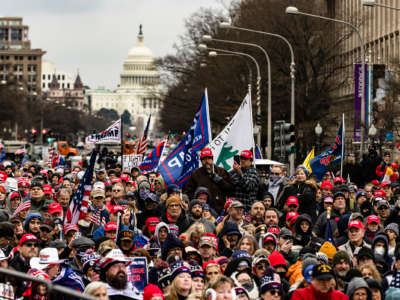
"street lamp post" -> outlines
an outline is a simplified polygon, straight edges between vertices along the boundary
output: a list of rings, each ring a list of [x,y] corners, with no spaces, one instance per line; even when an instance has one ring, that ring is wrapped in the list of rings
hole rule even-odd
[[[215,56],[217,55],[213,53],[214,51],[231,54],[243,56],[251,59],[254,63],[256,67],[257,73],[257,81],[259,82],[261,81],[260,68],[258,63],[256,59],[252,56],[246,53],[236,51],[232,51],[223,49],[213,48],[208,47],[206,44],[199,44],[198,47],[201,50],[211,50],[211,51],[208,56]],[[251,96],[251,85],[249,82],[248,87],[248,91],[250,98]],[[255,146],[253,149],[253,154],[255,158]],[[261,88],[259,87],[261,86],[257,85],[257,89]]]
[[[321,126],[319,122],[318,122],[315,128],[315,132],[317,136],[317,153],[319,153],[320,145],[320,138],[323,131],[323,128]]]
[[[265,49],[260,46],[256,44],[227,40],[216,39],[211,37],[210,35],[203,35],[203,41],[206,42],[212,41],[231,44],[236,44],[248,46],[255,47],[261,50],[264,54],[267,62],[268,78],[268,101],[271,102],[271,68],[270,59],[268,54]],[[261,77],[257,77],[257,97],[256,101],[257,113],[257,119],[261,117],[261,102],[260,87]],[[261,147],[261,126],[256,125],[258,129],[257,136],[257,144]],[[271,159],[271,152],[268,153],[268,149],[271,150],[271,141],[269,141],[267,147],[267,153],[268,159]]]
[[[357,27],[353,24],[342,20],[325,17],[323,16],[306,13],[299,11],[295,6],[290,6],[286,8],[286,14],[301,15],[317,18],[338,23],[344,24],[352,28],[357,34],[359,39],[360,45],[360,49],[362,62],[361,83],[362,88],[361,89],[361,95],[362,99],[361,104],[361,134],[360,153],[361,158],[364,150],[365,134],[365,127],[366,129],[365,122],[365,71],[364,71],[366,60],[364,48],[364,42],[360,32]]]
[[[293,47],[290,43],[284,36],[274,33],[265,32],[246,28],[234,26],[227,22],[221,22],[220,25],[221,28],[226,28],[243,31],[261,34],[265,35],[279,38],[283,40],[288,46],[290,51],[291,57],[290,71],[291,83],[291,123],[295,126],[295,60]],[[268,110],[267,108],[268,114],[268,133],[267,135],[268,145],[272,145],[272,118],[271,113],[272,102],[269,98],[268,105]],[[294,173],[294,155],[290,155],[290,173]],[[273,149],[270,148],[267,152],[271,155]]]
[[[390,6],[380,3],[378,3],[374,0],[362,0],[362,3],[364,6],[375,7],[375,6],[382,7],[394,10],[400,11],[400,8],[398,8]]]

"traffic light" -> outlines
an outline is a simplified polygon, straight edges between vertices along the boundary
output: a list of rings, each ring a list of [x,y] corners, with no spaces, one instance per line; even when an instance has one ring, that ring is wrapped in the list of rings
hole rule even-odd
[[[275,122],[274,128],[274,152],[277,157],[278,155],[280,162],[285,162],[287,156],[296,152],[295,143],[294,145],[295,139],[295,126],[282,120],[280,120]]]

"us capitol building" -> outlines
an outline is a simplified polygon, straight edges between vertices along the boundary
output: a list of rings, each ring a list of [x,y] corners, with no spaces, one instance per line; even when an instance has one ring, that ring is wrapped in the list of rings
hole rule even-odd
[[[102,108],[113,109],[120,115],[127,109],[131,115],[131,121],[136,127],[138,132],[142,132],[146,125],[149,116],[151,113],[150,133],[154,133],[158,131],[157,125],[160,124],[159,114],[162,107],[160,79],[160,75],[154,62],[152,51],[144,45],[142,26],[140,24],[137,45],[130,50],[127,58],[124,62],[122,71],[120,74],[120,84],[116,90],[112,91],[102,88],[87,90],[86,93],[91,106],[91,110],[94,114]]]

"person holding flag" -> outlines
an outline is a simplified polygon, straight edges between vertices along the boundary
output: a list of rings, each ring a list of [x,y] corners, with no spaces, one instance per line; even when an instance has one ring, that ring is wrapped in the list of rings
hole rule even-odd
[[[224,206],[226,197],[232,188],[232,180],[230,174],[223,168],[215,165],[213,159],[213,154],[210,148],[204,148],[200,153],[200,161],[202,166],[194,171],[192,173],[185,187],[185,191],[189,197],[189,199],[193,199],[195,192],[198,187],[206,187],[210,193],[210,196],[207,203],[212,207],[219,213],[220,213]]]

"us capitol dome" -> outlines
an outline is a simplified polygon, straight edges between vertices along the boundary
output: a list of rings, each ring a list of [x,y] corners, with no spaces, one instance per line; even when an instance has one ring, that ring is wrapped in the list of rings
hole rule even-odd
[[[88,97],[91,104],[92,112],[95,113],[102,108],[111,109],[115,109],[120,115],[127,109],[131,115],[131,121],[136,126],[139,133],[143,132],[145,125],[150,114],[151,114],[150,133],[155,133],[159,124],[159,115],[162,105],[160,79],[160,75],[154,62],[153,52],[144,44],[143,28],[140,24],[137,39],[137,44],[129,50],[127,58],[124,60],[122,72],[120,74],[120,84],[114,92],[101,87],[88,91]]]

